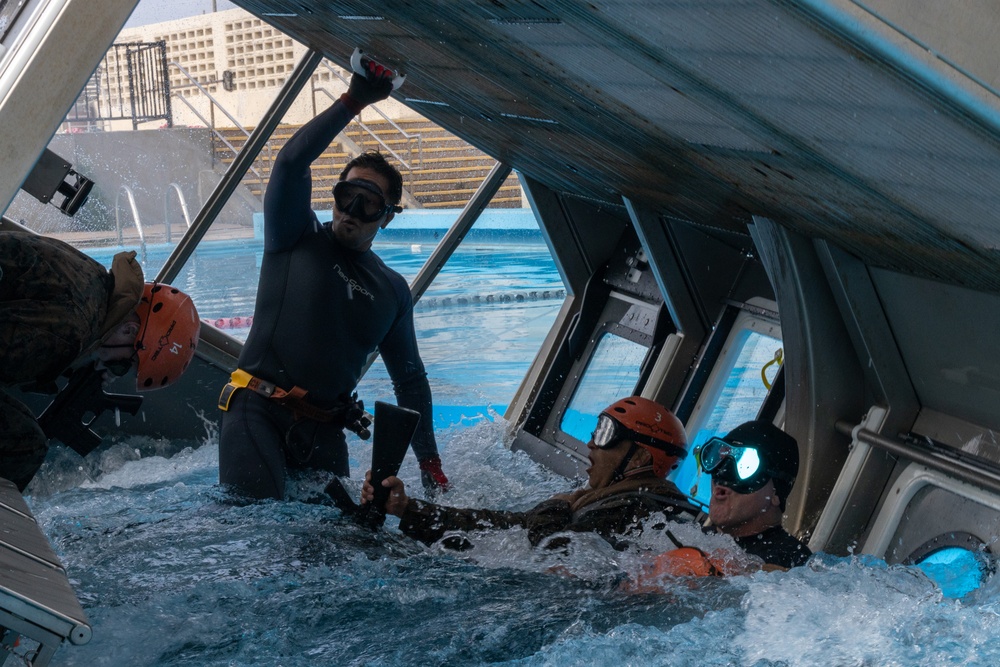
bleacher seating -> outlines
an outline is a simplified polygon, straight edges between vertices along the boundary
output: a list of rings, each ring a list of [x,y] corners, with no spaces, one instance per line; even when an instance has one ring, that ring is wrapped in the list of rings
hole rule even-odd
[[[366,126],[381,140],[381,144],[356,123],[351,123],[341,136],[360,150],[376,149],[387,155],[403,174],[405,190],[413,197],[409,201],[427,208],[462,208],[495,164],[496,160],[423,118],[396,121],[402,132],[385,121],[366,121]],[[314,206],[321,208],[332,206],[332,187],[351,154],[344,142],[337,141],[313,164]],[[281,125],[254,164],[263,179],[250,172],[244,179],[244,185],[257,196],[262,196],[273,158],[298,126]],[[522,207],[521,184],[513,173],[493,198],[490,207]],[[237,130],[222,131],[229,142],[238,150],[247,138]],[[232,162],[233,154],[222,142],[216,141],[216,156],[224,163]],[[388,151],[395,152],[399,160]]]

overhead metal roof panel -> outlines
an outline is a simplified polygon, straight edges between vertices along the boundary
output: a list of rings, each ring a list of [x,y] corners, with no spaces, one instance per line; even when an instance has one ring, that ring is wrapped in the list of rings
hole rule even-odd
[[[718,0],[643,2],[619,0],[466,0],[460,3],[439,0],[336,1],[290,16],[267,19],[342,64],[356,45],[403,64],[410,77],[398,96],[446,103],[417,105],[423,114],[541,183],[568,193],[597,198],[641,197],[644,204],[697,222],[740,226],[750,213],[766,216],[808,235],[831,239],[869,263],[1000,293],[1000,272],[993,249],[999,245],[1000,104],[995,94],[849,0]],[[287,0],[239,0],[238,4],[257,14],[301,5]],[[339,15],[378,13],[383,21],[346,21]],[[727,223],[734,210],[744,212]]]

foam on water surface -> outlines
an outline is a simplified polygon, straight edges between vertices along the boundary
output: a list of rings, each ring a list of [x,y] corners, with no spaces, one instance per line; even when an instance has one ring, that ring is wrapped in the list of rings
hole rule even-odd
[[[94,627],[94,639],[84,647],[66,646],[56,654],[55,665],[197,665],[201,666],[350,665],[726,665],[771,666],[995,664],[1000,660],[1000,596],[994,581],[960,600],[948,599],[921,571],[863,558],[817,557],[806,566],[784,573],[666,582],[661,593],[629,594],[618,585],[650,555],[672,548],[662,531],[647,529],[635,546],[621,553],[594,536],[576,535],[567,551],[531,549],[524,530],[490,531],[473,535],[474,549],[460,553],[417,543],[400,534],[393,517],[375,534],[344,519],[335,507],[314,502],[323,479],[302,478],[293,489],[293,501],[244,504],[234,502],[217,487],[217,445],[155,443],[133,438],[102,458],[110,468],[90,471],[88,478],[70,486],[55,479],[78,463],[49,462],[37,488],[57,488],[50,493],[37,492],[28,499],[67,568]],[[443,452],[455,489],[444,498],[451,505],[524,509],[568,486],[566,481],[506,447],[503,421],[480,420],[475,426],[441,432]],[[693,525],[670,525],[678,540],[710,549],[725,545],[726,537],[702,535]],[[352,493],[370,457],[370,444],[352,441]],[[410,457],[400,473],[413,495],[422,496],[417,466]],[[76,456],[61,447],[52,458]]]

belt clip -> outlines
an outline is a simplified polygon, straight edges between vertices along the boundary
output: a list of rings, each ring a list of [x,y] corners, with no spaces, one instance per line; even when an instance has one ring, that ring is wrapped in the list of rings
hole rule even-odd
[[[252,375],[240,369],[236,369],[231,375],[230,382],[226,384],[223,388],[218,401],[218,408],[223,411],[228,411],[231,399],[236,390],[242,388],[246,388],[250,381],[254,379]]]

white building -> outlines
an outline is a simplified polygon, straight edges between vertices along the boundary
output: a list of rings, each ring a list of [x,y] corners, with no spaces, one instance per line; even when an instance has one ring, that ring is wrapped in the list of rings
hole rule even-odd
[[[123,29],[116,43],[165,41],[174,125],[203,126],[200,115],[218,127],[233,126],[229,114],[243,127],[254,127],[306,51],[305,47],[242,9],[232,9],[149,25]],[[313,75],[310,86],[304,89],[284,119],[287,124],[302,124],[326,107],[346,89],[350,73],[325,60]],[[390,118],[418,118],[418,114],[391,99],[379,104],[379,108]],[[364,119],[376,116],[376,111],[366,108]],[[213,105],[208,95],[215,99],[219,106]]]

